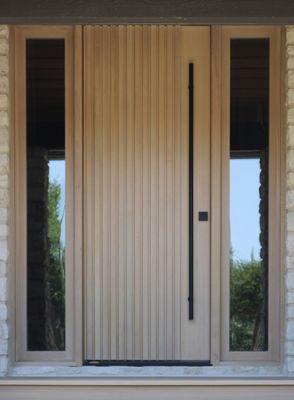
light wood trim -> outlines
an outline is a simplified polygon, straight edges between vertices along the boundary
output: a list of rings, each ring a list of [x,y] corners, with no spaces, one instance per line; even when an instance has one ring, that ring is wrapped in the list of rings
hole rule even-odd
[[[182,331],[182,340],[187,351],[193,340],[200,343],[203,349],[208,346],[208,355],[210,351],[210,283],[211,279],[210,268],[210,254],[211,226],[209,222],[202,222],[198,220],[198,211],[207,211],[209,216],[211,211],[210,174],[210,151],[211,141],[210,136],[211,122],[210,113],[210,27],[195,27],[181,27],[182,59],[182,95],[181,106],[183,147],[182,155],[183,161],[188,151],[188,134],[185,138],[184,133],[189,131],[188,122],[188,98],[187,94],[188,82],[188,76],[187,69],[190,62],[194,63],[194,164],[194,279],[194,305],[195,309],[194,322],[183,319],[182,324],[197,323],[199,328],[207,337],[208,341],[202,339],[200,332],[195,335],[192,331]],[[182,197],[185,201],[185,193],[188,193],[188,170],[182,188]],[[188,245],[188,228],[180,233],[184,244]],[[184,208],[183,213],[188,225],[188,222],[187,202],[182,204]],[[184,303],[181,314],[186,315],[187,307]],[[187,277],[180,277],[188,282]],[[188,169],[188,161],[184,167]],[[188,257],[186,261],[188,267]],[[200,312],[201,308],[204,313]]]
[[[74,52],[73,69],[74,82],[72,83],[74,90],[73,96],[74,100],[74,162],[73,168],[74,170],[74,185],[73,189],[74,203],[74,273],[73,277],[74,297],[74,330],[73,347],[74,351],[73,358],[76,364],[81,365],[83,361],[83,270],[83,222],[84,224],[83,215],[83,65],[82,61],[83,57],[82,26],[75,26],[73,34],[74,35],[73,52]]]
[[[286,300],[285,295],[285,276],[286,236],[286,175],[287,177],[286,168],[286,159],[285,155],[287,150],[286,138],[287,128],[286,130],[287,112],[287,108],[285,107],[287,90],[286,85],[286,55],[287,49],[284,45],[286,42],[286,28],[284,25],[281,29],[281,47],[280,80],[281,84],[280,119],[280,197],[280,208],[281,212],[280,217],[280,292],[280,338],[279,342],[280,346],[280,355],[279,360],[281,364],[284,363],[285,359],[284,342],[286,325],[285,314],[285,304]]]
[[[220,360],[221,316],[221,228],[221,154],[220,150],[221,146],[221,138],[220,131],[222,111],[221,110],[221,47],[221,27],[214,25],[211,29],[211,244],[211,273],[211,364],[218,364]]]
[[[241,360],[270,361],[278,361],[280,352],[280,261],[281,247],[280,234],[281,212],[280,153],[281,149],[280,120],[281,101],[280,74],[281,47],[280,40],[281,31],[280,27],[229,27],[221,27],[222,53],[221,76],[222,98],[221,146],[222,162],[222,214],[221,229],[222,247],[221,266],[222,310],[221,319],[222,323],[221,334],[221,359],[235,361]],[[230,124],[230,46],[230,38],[270,38],[270,129],[269,136],[270,143],[269,190],[269,309],[269,352],[229,352],[229,250],[230,246],[229,231],[229,165],[228,161]]]
[[[15,284],[16,306],[16,354],[15,361],[65,361],[76,364],[82,362],[81,351],[81,287],[82,217],[82,135],[81,123],[82,119],[81,100],[81,85],[82,79],[81,72],[81,27],[40,27],[15,27],[15,50],[14,54],[15,76],[15,104],[14,108],[15,118],[15,144],[14,155],[15,159],[14,172],[15,184],[13,189],[16,201],[15,206],[15,217],[14,222],[18,225],[12,249],[15,253],[15,261],[16,279]],[[25,42],[29,38],[63,38],[65,42],[65,100],[66,180],[67,212],[66,219],[66,234],[67,240],[66,251],[66,351],[38,352],[26,351],[27,334],[26,329],[26,208],[26,138],[26,80]]]
[[[9,193],[10,208],[9,219],[9,236],[8,243],[9,249],[14,249],[16,231],[15,218],[15,193],[13,189],[15,185],[15,177],[14,173],[15,169],[15,118],[13,112],[15,108],[15,88],[14,84],[15,72],[14,54],[15,50],[14,48],[15,44],[15,31],[14,27],[10,27],[9,30],[9,112],[9,166],[10,164],[9,185],[10,190]],[[9,351],[11,359],[15,360],[15,351],[16,347],[15,334],[16,301],[15,300],[15,279],[16,275],[15,266],[15,251],[9,251],[8,270],[8,283],[9,291],[8,302],[9,318],[11,322],[9,338]]]
[[[83,260],[85,265],[90,262],[93,263],[93,256],[92,247],[88,239],[88,231],[86,228],[89,224],[88,211],[91,207],[91,198],[93,194],[92,176],[93,170],[91,170],[89,161],[92,157],[91,153],[94,149],[92,137],[89,137],[84,146],[84,179],[85,187],[90,187],[92,190],[89,196],[86,191],[84,195],[84,216],[85,220],[84,227],[84,255]],[[85,349],[89,349],[89,352],[93,352],[94,344],[92,338],[93,321],[91,317],[94,305],[94,299],[86,294],[91,290],[90,288],[93,283],[88,279],[88,274],[83,274],[83,287],[85,295],[87,299],[84,303],[83,309],[84,313],[84,326],[83,328]],[[85,59],[88,57],[93,57],[93,27],[85,27],[83,37],[83,57],[84,79],[84,92],[90,92],[91,88],[91,82],[93,82],[93,65],[91,64],[85,65]],[[83,100],[84,110],[88,110],[87,114],[83,117],[84,131],[92,131],[93,112],[92,107],[91,96],[84,95]],[[89,233],[89,235],[93,234],[93,231]]]
[[[231,386],[244,387],[248,386],[257,387],[272,387],[276,386],[280,388],[284,386],[290,387],[294,386],[294,382],[293,378],[284,378],[280,377],[274,378],[219,378],[211,377],[204,378],[158,377],[152,377],[148,378],[138,377],[104,378],[97,377],[89,378],[30,378],[6,378],[0,379],[0,387],[11,386],[32,386],[37,387],[46,386],[50,387],[55,386],[68,386],[75,387],[80,386],[84,387],[107,386],[145,386],[168,386],[172,387],[183,386],[193,386],[197,387],[202,386],[215,386],[220,387]]]

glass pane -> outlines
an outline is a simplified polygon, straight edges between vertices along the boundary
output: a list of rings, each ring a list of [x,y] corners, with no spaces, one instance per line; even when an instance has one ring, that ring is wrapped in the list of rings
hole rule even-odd
[[[231,59],[230,150],[230,239],[231,243],[230,256],[230,351],[266,351],[268,347],[268,201],[268,156],[269,134],[269,41],[265,39],[233,39],[231,43]]]
[[[27,63],[27,349],[33,351],[65,350],[65,344],[65,92],[64,69],[64,40],[30,39],[27,43],[26,59]]]

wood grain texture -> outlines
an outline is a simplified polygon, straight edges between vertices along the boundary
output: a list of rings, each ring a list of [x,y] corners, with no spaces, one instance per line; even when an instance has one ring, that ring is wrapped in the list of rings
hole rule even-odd
[[[211,232],[211,240],[213,244],[211,247],[211,361],[214,365],[220,362],[221,325],[221,232],[221,141],[221,99],[221,26],[214,26],[211,31],[211,127],[211,224],[214,228]]]
[[[195,128],[195,209],[209,210],[209,154],[210,150],[209,127],[209,27],[186,28],[159,26],[89,26],[85,28],[85,180],[86,212],[85,237],[87,249],[85,261],[86,283],[86,359],[109,360],[133,359],[138,360],[209,360],[209,224],[195,222],[195,320],[188,322],[188,170],[187,166],[188,154],[188,61],[195,61],[197,86],[195,90],[197,122]]]

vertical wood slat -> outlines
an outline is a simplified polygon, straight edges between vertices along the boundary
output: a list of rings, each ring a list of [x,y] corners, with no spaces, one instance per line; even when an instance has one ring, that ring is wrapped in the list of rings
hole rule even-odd
[[[118,358],[118,336],[117,332],[118,328],[117,320],[118,308],[118,250],[119,246],[118,237],[119,226],[118,209],[118,156],[119,152],[118,143],[118,120],[119,116],[118,111],[118,60],[118,37],[119,33],[118,29],[112,27],[110,39],[111,41],[110,52],[111,62],[110,75],[110,95],[111,99],[110,106],[110,124],[111,128],[110,137],[110,182],[111,186],[109,203],[110,207],[110,263],[110,278],[111,308],[110,313],[111,317],[110,322],[110,340],[111,338],[110,348],[111,358],[116,359]],[[116,249],[116,251],[111,250],[112,249]]]
[[[103,288],[102,284],[103,280],[103,273],[102,268],[103,264],[102,251],[103,246],[102,217],[101,209],[98,207],[91,208],[93,219],[95,226],[87,239],[88,243],[94,237],[95,241],[93,247],[92,263],[93,263],[92,273],[90,279],[92,283],[91,288],[94,292],[93,295],[95,299],[92,309],[95,312],[92,318],[95,322],[93,332],[94,336],[93,340],[94,344],[94,349],[93,354],[97,352],[97,356],[102,358],[102,347],[103,335],[101,326],[99,322],[102,318],[103,303],[102,302]],[[102,201],[102,191],[98,189],[102,187],[102,183],[103,165],[99,166],[99,161],[102,156],[102,145],[96,149],[96,144],[99,140],[96,135],[103,131],[101,130],[102,116],[102,108],[103,104],[102,97],[102,78],[100,72],[102,67],[101,62],[101,58],[98,58],[99,53],[102,52],[102,39],[100,32],[102,28],[93,28],[93,36],[94,57],[96,61],[94,71],[94,75],[93,79],[89,84],[95,83],[98,90],[97,97],[91,100],[92,112],[94,123],[93,131],[98,133],[93,135],[91,153],[94,163],[94,168],[89,165],[89,169],[93,169],[92,173],[93,177],[91,190],[100,205]],[[91,213],[88,223],[91,224]],[[98,157],[96,157],[96,150],[98,153]]]
[[[118,136],[119,146],[119,151],[118,155],[119,163],[119,183],[119,197],[118,201],[119,205],[119,236],[118,259],[118,277],[119,281],[118,286],[119,299],[118,304],[118,319],[119,351],[118,358],[121,359],[125,358],[126,350],[126,337],[125,333],[126,329],[126,302],[127,294],[125,290],[126,286],[126,236],[127,217],[126,213],[127,195],[125,180],[127,168],[127,157],[126,153],[127,145],[127,128],[126,124],[127,100],[127,84],[126,79],[127,75],[126,43],[127,33],[125,27],[119,26],[119,80],[118,84],[119,110],[119,132]]]
[[[158,229],[159,233],[158,244],[159,244],[158,255],[159,265],[157,278],[158,300],[157,306],[158,312],[157,316],[158,332],[158,357],[165,360],[166,340],[166,326],[165,322],[166,314],[166,300],[165,296],[166,286],[166,218],[166,140],[166,31],[165,27],[161,26],[159,28],[159,57],[158,72],[159,76],[158,89],[158,100],[159,98],[158,109],[159,114],[158,123],[158,148],[159,154],[158,177],[159,181],[158,198],[158,211],[159,215],[158,220]]]
[[[85,132],[87,164],[88,168],[86,183],[86,228],[87,252],[92,255],[86,258],[87,295],[86,310],[87,339],[86,359],[110,360],[137,359],[154,360],[205,359],[206,349],[199,351],[199,346],[193,338],[201,327],[202,319],[189,326],[187,320],[187,244],[184,239],[187,235],[187,194],[182,193],[187,187],[187,151],[185,143],[187,135],[183,131],[182,118],[186,117],[186,109],[181,107],[183,90],[182,83],[181,28],[169,26],[100,26],[86,28],[92,35],[86,42],[85,74],[88,78],[85,89],[91,111],[87,117],[89,132]],[[191,337],[190,350],[186,352],[183,340]],[[206,337],[207,325],[200,337]],[[200,284],[208,290],[207,281]],[[96,297],[92,303],[91,296]]]
[[[89,133],[84,148],[84,159],[89,161],[84,164],[84,178],[85,186],[87,189],[87,195],[84,202],[85,220],[85,225],[87,228],[84,232],[84,263],[90,268],[94,268],[92,243],[91,238],[93,235],[95,224],[90,224],[90,218],[93,218],[91,205],[92,203],[94,186],[92,176],[94,169],[90,167],[90,161],[94,158],[90,151],[94,149],[92,142],[93,140],[93,127],[91,126],[93,121],[92,106],[95,103],[92,101],[90,81],[91,83],[93,80],[93,64],[89,63],[86,69],[85,60],[92,59],[93,57],[93,31],[91,27],[86,27],[84,30],[84,37],[85,41],[84,46],[84,91],[89,95],[84,97],[84,109],[88,111],[84,114],[84,131]],[[86,354],[94,354],[95,322],[95,313],[94,309],[95,299],[95,295],[92,286],[95,280],[91,279],[94,274],[87,271],[84,282],[84,292],[87,293],[92,292],[93,296],[88,296],[85,309],[85,323],[84,327],[85,347]]]
[[[143,359],[150,359],[150,319],[151,271],[149,267],[150,265],[150,170],[149,166],[150,160],[150,102],[150,43],[149,27],[145,26],[143,27],[142,48],[142,60],[144,60],[142,74],[142,132],[142,183],[143,187],[142,194],[142,263],[143,272],[142,270],[142,356]]]
[[[102,81],[101,85],[102,89],[102,125],[97,132],[102,138],[101,142],[95,143],[95,147],[102,147],[102,159],[99,164],[102,171],[102,184],[100,187],[102,198],[102,202],[97,204],[101,211],[103,247],[102,250],[102,305],[102,318],[103,324],[101,324],[102,330],[102,360],[106,357],[111,357],[109,344],[110,338],[110,327],[111,315],[110,302],[113,295],[110,290],[110,280],[111,276],[110,265],[110,236],[111,232],[110,219],[110,209],[109,205],[110,199],[110,175],[111,169],[110,148],[111,144],[110,137],[110,102],[111,98],[110,91],[110,71],[111,66],[110,61],[110,26],[103,28],[102,35],[102,50],[103,54],[102,61]],[[99,185],[97,189],[99,190]]]
[[[127,134],[127,179],[126,183],[127,189],[127,252],[126,279],[126,294],[127,296],[126,311],[127,322],[125,336],[126,334],[127,345],[125,357],[131,360],[134,356],[134,303],[133,299],[134,293],[134,221],[134,171],[135,167],[134,162],[134,113],[135,109],[134,96],[134,27],[130,26],[126,28],[127,30]]]
[[[157,130],[159,114],[158,109],[158,94],[157,92],[159,83],[158,72],[158,28],[152,25],[150,35],[151,48],[150,61],[150,119],[150,193],[150,236],[150,266],[151,276],[149,293],[150,291],[150,346],[149,353],[151,359],[156,359],[158,355],[158,334],[157,311],[158,298],[157,281],[158,280],[153,278],[158,275],[159,262],[158,257],[158,232],[157,225],[159,213],[158,212],[158,189],[159,185],[158,176],[159,155],[158,148],[158,134]]]
[[[174,224],[175,205],[174,201],[175,195],[174,191],[175,171],[175,163],[174,132],[175,122],[174,118],[167,117],[169,116],[174,115],[174,100],[175,102],[174,87],[175,70],[174,61],[174,30],[172,27],[168,27],[168,36],[166,54],[166,74],[167,78],[166,85],[166,97],[167,101],[166,106],[167,118],[166,123],[167,136],[166,145],[167,158],[166,163],[167,172],[166,181],[166,220],[167,218],[166,231],[167,240],[166,247],[166,264],[170,271],[166,279],[166,342],[167,352],[166,359],[175,359],[174,332],[174,317],[175,313],[174,306],[174,283],[175,275],[174,250],[175,242],[174,237],[175,233]]]
[[[142,304],[142,292],[143,288],[142,281],[142,244],[143,239],[142,234],[142,221],[143,217],[142,200],[142,163],[143,159],[142,144],[142,135],[143,131],[142,118],[143,109],[142,108],[142,85],[143,81],[142,70],[142,26],[135,26],[135,53],[134,57],[135,65],[135,71],[134,75],[135,81],[134,93],[135,109],[134,115],[135,119],[134,141],[135,141],[134,155],[135,159],[134,184],[135,210],[134,222],[135,226],[134,243],[134,257],[135,261],[134,268],[134,338],[134,359],[142,359],[142,317],[143,313]]]
[[[181,88],[180,79],[175,79],[181,75],[181,59],[178,55],[180,52],[180,42],[181,38],[180,33],[180,29],[178,26],[175,31],[174,46],[174,74],[175,80],[174,85],[174,106],[173,111],[175,116],[174,125],[174,146],[175,151],[174,160],[174,203],[175,207],[174,216],[174,289],[173,297],[174,309],[174,325],[173,329],[174,335],[174,353],[175,359],[181,359],[181,325],[177,322],[182,320],[181,307],[181,302],[175,300],[181,297],[182,277],[181,271],[182,243],[181,227],[182,225],[181,204],[182,200],[181,179],[182,174],[181,163],[181,148],[182,144],[181,139]]]

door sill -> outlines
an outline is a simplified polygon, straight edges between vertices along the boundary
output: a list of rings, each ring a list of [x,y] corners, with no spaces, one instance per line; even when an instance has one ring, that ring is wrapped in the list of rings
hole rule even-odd
[[[124,366],[133,367],[154,366],[193,366],[201,367],[212,366],[210,361],[203,360],[205,361],[182,360],[85,360],[83,365],[88,366],[95,366],[99,367],[99,366],[103,367],[108,366]]]

